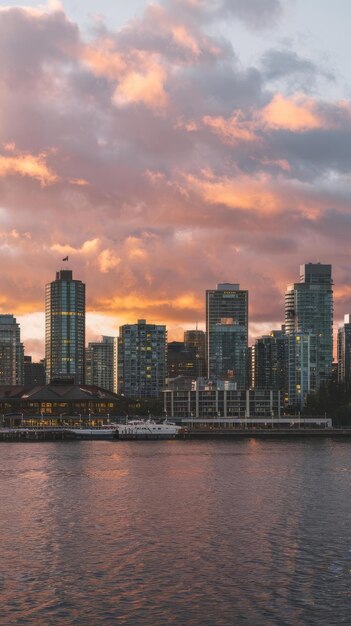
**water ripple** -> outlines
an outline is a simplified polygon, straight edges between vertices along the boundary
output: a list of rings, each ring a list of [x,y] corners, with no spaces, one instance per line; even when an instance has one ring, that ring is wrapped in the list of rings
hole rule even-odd
[[[99,442],[23,444],[2,444],[1,503],[0,530],[2,541],[0,568],[0,624],[111,626],[115,624],[152,626],[171,625],[208,626],[249,625],[296,626],[348,624],[351,588],[350,489],[350,442],[326,441],[266,441],[146,442]]]

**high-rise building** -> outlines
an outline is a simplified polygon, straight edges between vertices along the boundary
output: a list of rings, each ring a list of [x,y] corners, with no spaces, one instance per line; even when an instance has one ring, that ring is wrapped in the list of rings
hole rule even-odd
[[[196,330],[186,330],[184,333],[184,342],[185,350],[189,352],[193,352],[196,362],[196,367],[195,369],[197,377],[201,377],[205,376],[206,372],[206,336],[204,331],[199,330],[195,329]]]
[[[90,342],[86,351],[86,384],[90,385],[94,385],[113,392],[117,393],[117,337],[102,336],[102,340],[98,342]]]
[[[351,385],[351,314],[344,315],[344,325],[338,329],[337,358],[338,356],[338,382],[342,384]]]
[[[317,390],[317,369],[318,347],[318,338],[315,334],[308,332],[304,333],[292,332],[287,335],[287,345],[288,361],[286,371],[286,404],[296,410],[302,410],[308,394]]]
[[[281,330],[274,330],[268,335],[263,336],[257,339],[252,347],[251,355],[252,363],[252,387],[259,389],[272,389],[284,391],[286,387],[287,353],[287,337],[283,329]]]
[[[240,290],[239,284],[224,283],[218,285],[216,290],[206,290],[206,358],[209,378],[218,379],[228,379],[237,382],[238,389],[244,389],[247,385],[248,328],[248,290]]]
[[[310,390],[305,387],[306,393],[319,388],[321,384],[331,379],[332,371],[333,347],[333,299],[331,265],[308,263],[300,267],[300,282],[288,286],[285,298],[285,324],[287,336],[295,333],[296,337],[310,335],[311,339],[305,342],[311,346],[304,353],[305,357],[310,352],[312,369],[309,376],[310,383]],[[289,384],[289,390],[293,385]]]
[[[72,270],[62,270],[56,273],[56,280],[46,285],[45,307],[46,315],[45,354],[47,383],[56,380],[72,380],[76,384],[84,384],[85,376],[85,284],[79,280],[73,280]]]
[[[24,349],[20,337],[20,327],[13,315],[7,314],[0,314],[0,385],[16,385],[23,384],[24,378]]]
[[[147,324],[145,320],[141,319],[135,324],[128,324],[121,326],[118,341],[118,392],[128,397],[147,398],[158,397],[164,385],[167,371],[167,331],[164,325]]]

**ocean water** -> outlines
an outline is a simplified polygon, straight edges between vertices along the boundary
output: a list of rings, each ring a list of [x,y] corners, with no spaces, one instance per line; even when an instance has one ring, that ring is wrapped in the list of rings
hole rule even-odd
[[[316,625],[351,624],[351,440],[314,439],[301,441],[223,440],[219,441],[103,442],[0,443],[0,499],[1,505],[0,528],[0,624],[60,625],[199,625]]]

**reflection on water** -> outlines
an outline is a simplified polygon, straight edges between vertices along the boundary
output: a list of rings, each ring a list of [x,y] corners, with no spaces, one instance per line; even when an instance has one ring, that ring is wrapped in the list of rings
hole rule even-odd
[[[88,442],[24,444],[1,444],[2,469],[0,483],[1,510],[0,527],[2,546],[0,565],[0,624],[109,625],[117,624],[144,625],[182,624],[197,625],[316,625],[349,624],[351,569],[350,502],[351,442],[326,440],[318,441],[256,441]]]

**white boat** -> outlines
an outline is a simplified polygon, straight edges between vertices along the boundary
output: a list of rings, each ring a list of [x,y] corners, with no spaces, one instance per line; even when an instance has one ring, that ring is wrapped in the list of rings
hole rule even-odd
[[[173,439],[185,432],[184,428],[166,420],[162,423],[158,423],[153,420],[150,419],[146,420],[131,420],[124,424],[116,426],[115,437],[118,439],[167,439]]]
[[[68,428],[64,430],[70,436],[75,439],[113,439],[115,434],[116,426],[107,426],[109,427],[93,428]]]

